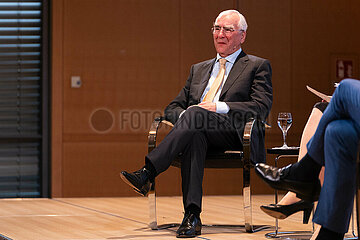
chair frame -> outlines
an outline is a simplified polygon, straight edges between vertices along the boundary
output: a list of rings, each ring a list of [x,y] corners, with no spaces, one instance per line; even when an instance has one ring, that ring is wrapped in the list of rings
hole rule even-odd
[[[354,240],[359,239],[360,228],[359,221],[360,223],[359,217],[360,219],[360,144],[359,142],[357,154],[356,173],[356,190],[354,200],[355,201],[354,205],[354,209],[352,213],[351,231],[352,237],[345,237],[344,240]],[[356,218],[356,229],[355,227],[355,216]],[[355,214],[354,212],[355,209]]]
[[[253,127],[256,121],[255,119],[250,119],[245,125],[243,137],[243,151],[228,151],[217,153],[212,155],[208,152],[205,164],[205,168],[243,168],[243,186],[244,220],[245,224],[240,226],[245,228],[246,232],[251,233],[265,229],[270,227],[267,225],[253,225],[252,220],[252,213],[250,181],[250,171],[252,164],[250,160],[251,140],[251,135]],[[159,226],[157,222],[156,207],[156,201],[155,180],[151,184],[148,196],[150,221],[149,226],[152,230],[157,230],[165,228],[174,227],[176,224],[166,224]],[[170,126],[174,126],[170,122],[166,121],[164,117],[161,116],[154,119],[149,131],[148,138],[148,152],[150,153],[156,146],[156,141],[158,130],[161,124],[166,124]],[[181,167],[181,162],[177,159],[173,161],[171,165],[177,167]],[[219,159],[225,160],[227,161],[219,161]]]
[[[294,230],[287,231],[283,231],[279,232],[279,220],[275,218],[275,231],[273,232],[266,233],[265,236],[267,238],[274,238],[278,239],[295,240],[300,238],[298,237],[307,237],[307,234],[309,238],[310,238],[315,230],[314,223],[312,223],[312,231],[292,231]],[[273,148],[267,149],[267,153],[270,154],[276,154],[275,161],[275,167],[278,167],[278,161],[282,158],[297,158],[299,154],[300,147],[295,148],[283,149]],[[275,204],[278,204],[278,190],[274,190],[275,200]],[[314,210],[313,208],[312,213],[314,216]]]

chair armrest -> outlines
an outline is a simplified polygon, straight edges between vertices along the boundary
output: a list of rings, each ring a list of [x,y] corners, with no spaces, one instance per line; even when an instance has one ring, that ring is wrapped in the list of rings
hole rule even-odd
[[[250,119],[249,119],[245,126],[244,131],[243,138],[243,142],[244,146],[248,144],[250,144],[251,140],[251,137],[253,126],[256,120],[252,118]]]
[[[243,144],[244,162],[244,168],[246,168],[250,169],[252,165],[250,160],[251,148],[251,137],[253,130],[254,125],[257,120],[258,125],[259,124],[265,125],[264,124],[264,123],[258,120],[252,118],[250,119],[249,119],[245,126],[243,136]]]
[[[158,130],[161,124],[165,124],[171,127],[173,127],[173,124],[165,119],[163,116],[159,116],[154,119],[150,127],[148,135],[148,153],[150,153],[156,146],[156,141]]]

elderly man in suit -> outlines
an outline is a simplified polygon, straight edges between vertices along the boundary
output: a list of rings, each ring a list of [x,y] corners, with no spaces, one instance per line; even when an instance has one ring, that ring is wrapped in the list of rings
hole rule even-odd
[[[272,100],[271,67],[269,61],[261,58],[246,54],[241,47],[246,37],[247,24],[244,16],[235,10],[228,10],[220,13],[216,19],[212,29],[214,45],[217,53],[216,58],[192,65],[187,82],[178,95],[165,109],[165,118],[174,123],[174,127],[157,147],[145,157],[145,166],[139,170],[132,173],[121,171],[121,178],[137,192],[145,197],[149,190],[149,183],[159,174],[169,168],[172,161],[180,154],[182,161],[181,172],[182,180],[183,202],[185,210],[184,220],[177,231],[177,237],[194,237],[201,234],[201,224],[200,217],[202,197],[202,184],[204,169],[204,165],[207,149],[242,149],[242,142],[241,138],[246,121],[249,117],[265,120],[271,108]],[[252,162],[264,162],[264,136],[263,129],[258,128],[252,138]]]

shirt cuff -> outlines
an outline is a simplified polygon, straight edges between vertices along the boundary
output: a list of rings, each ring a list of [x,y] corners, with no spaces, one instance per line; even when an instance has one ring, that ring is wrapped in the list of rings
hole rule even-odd
[[[228,113],[230,109],[228,105],[224,102],[219,102],[221,101],[217,102],[216,103],[216,112],[219,113]]]

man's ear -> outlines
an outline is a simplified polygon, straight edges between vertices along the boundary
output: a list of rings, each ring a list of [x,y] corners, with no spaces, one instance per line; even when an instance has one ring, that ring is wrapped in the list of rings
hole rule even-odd
[[[246,37],[246,33],[247,32],[243,31],[241,33],[241,41],[240,41],[242,45],[245,41]]]

